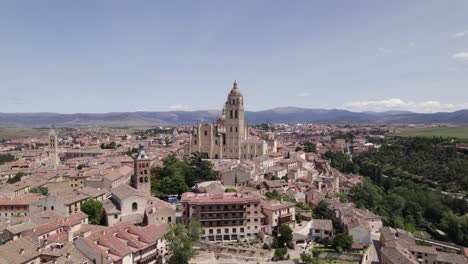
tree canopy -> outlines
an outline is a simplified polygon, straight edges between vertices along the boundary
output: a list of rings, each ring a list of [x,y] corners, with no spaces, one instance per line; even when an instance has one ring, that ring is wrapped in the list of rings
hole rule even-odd
[[[448,240],[468,247],[468,219],[465,215],[468,211],[467,197],[468,183],[468,155],[457,151],[451,141],[441,138],[394,138],[386,139],[380,149],[366,152],[353,157],[353,167],[359,168],[361,174],[368,177],[362,183],[353,187],[347,197],[359,207],[366,208],[383,217],[385,224],[413,232],[419,230],[428,231],[434,238],[442,240]],[[440,234],[437,230],[441,230],[446,233],[447,237]],[[458,193],[441,192],[444,190]]]
[[[15,160],[15,157],[12,155],[8,153],[6,154],[0,154],[0,165],[6,163],[6,162],[10,162]]]
[[[289,226],[285,225],[281,225],[278,229],[278,234],[277,238],[278,242],[278,246],[281,247],[288,246],[286,245],[290,244],[293,238],[292,230]]]
[[[102,206],[101,202],[94,200],[91,199],[86,201],[81,205],[80,210],[85,213],[89,216],[89,223],[92,224],[101,224],[102,216]]]
[[[12,184],[17,182],[21,180],[22,177],[26,175],[26,174],[22,172],[19,172],[15,174],[16,175],[12,177],[7,180],[7,183]]]
[[[353,243],[353,239],[352,236],[344,234],[345,233],[337,233],[333,239],[333,246],[337,252],[348,251],[351,249]]]
[[[175,224],[170,226],[170,231],[164,236],[167,242],[168,250],[171,256],[169,259],[169,263],[184,264],[188,263],[190,259],[193,255],[194,251],[192,247],[192,243],[195,237],[194,236],[195,228],[190,231],[183,225],[179,224]],[[199,233],[197,236],[199,237]]]
[[[47,195],[48,193],[48,188],[44,186],[38,186],[40,187],[35,187],[30,189],[30,192],[33,193],[38,193],[43,195]]]
[[[200,155],[196,154],[192,155],[188,161],[177,159],[176,154],[171,154],[163,159],[163,166],[157,167],[151,169],[152,179],[152,192],[157,196],[161,198],[166,198],[172,194],[181,194],[188,191],[189,187],[193,186],[197,183],[205,181],[209,181],[218,179],[217,173],[213,171],[213,165],[208,161],[202,159]]]

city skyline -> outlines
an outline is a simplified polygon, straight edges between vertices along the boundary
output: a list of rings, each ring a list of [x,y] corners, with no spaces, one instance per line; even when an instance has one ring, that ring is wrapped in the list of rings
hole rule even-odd
[[[32,1],[26,3],[10,2],[0,3],[0,33],[4,40],[0,45],[0,88],[4,95],[0,100],[0,112],[30,112],[91,113],[219,109],[234,80],[238,81],[240,90],[246,98],[246,111],[255,111],[289,106],[360,111],[407,110],[417,112],[453,111],[468,108],[468,3],[464,1],[452,1],[448,3],[437,1],[399,1],[385,2],[365,1],[316,3],[300,1],[294,3],[255,1],[218,2],[212,1],[193,3],[186,1],[167,3],[141,2],[137,5],[118,1],[78,2],[45,1],[40,3]]]

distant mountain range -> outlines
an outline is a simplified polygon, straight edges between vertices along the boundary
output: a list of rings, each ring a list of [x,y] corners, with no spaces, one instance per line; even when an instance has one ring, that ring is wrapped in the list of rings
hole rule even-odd
[[[128,127],[145,126],[193,124],[197,122],[213,122],[221,112],[217,111],[203,110],[201,111],[178,111],[156,112],[131,112],[63,114],[51,113],[0,113],[0,127],[47,127],[51,126],[64,127],[95,127],[99,126],[116,127]],[[246,111],[246,120],[249,124],[268,123],[310,123],[343,124],[424,124],[437,123],[468,124],[468,110],[462,110],[454,112],[443,112],[426,114],[403,111],[369,112],[357,112],[335,109],[312,109],[292,107],[282,107],[269,110],[259,111]]]

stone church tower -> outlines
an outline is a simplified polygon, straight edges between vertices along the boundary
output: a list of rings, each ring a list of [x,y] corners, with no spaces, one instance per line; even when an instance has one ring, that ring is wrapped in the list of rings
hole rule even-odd
[[[56,133],[54,129],[52,129],[49,133],[48,135],[49,139],[49,151],[48,153],[49,159],[51,163],[54,167],[57,167],[59,165],[58,150],[58,138]]]
[[[185,156],[187,157],[193,153],[201,153],[205,158],[214,159],[251,159],[266,154],[270,148],[266,140],[259,138],[248,138],[248,128],[245,123],[244,99],[238,88],[237,82],[234,82],[223,108],[222,113],[215,122],[202,124],[198,123],[194,125],[190,133],[188,141],[185,147]],[[272,139],[267,141],[277,144],[275,140]],[[275,147],[271,150],[276,151]]]
[[[146,194],[151,195],[151,185],[150,164],[150,160],[145,152],[144,147],[141,143],[138,155],[134,160],[134,180],[135,188],[139,191]]]
[[[226,157],[233,159],[241,159],[242,148],[242,144],[247,138],[247,130],[245,126],[245,122],[244,107],[243,97],[238,88],[236,82],[234,82],[233,87],[229,94],[224,108],[225,116],[226,142],[228,153],[226,153]]]

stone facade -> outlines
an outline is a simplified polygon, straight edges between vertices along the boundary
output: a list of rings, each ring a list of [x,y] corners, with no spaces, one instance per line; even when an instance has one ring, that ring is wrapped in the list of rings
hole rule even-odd
[[[58,150],[58,138],[56,133],[55,130],[52,129],[49,133],[48,135],[49,139],[49,151],[48,153],[49,159],[51,163],[55,167],[59,165]]]
[[[185,152],[187,156],[196,152],[202,153],[206,158],[213,159],[251,159],[266,154],[269,148],[267,142],[263,139],[248,138],[248,128],[245,124],[244,99],[237,86],[235,81],[233,87],[228,96],[221,115],[215,123],[211,124],[198,124],[193,127]],[[271,145],[276,146],[276,143]]]
[[[140,149],[138,155],[135,159],[134,164],[134,182],[137,190],[145,194],[150,195],[151,193],[150,159],[149,158],[145,152],[144,147],[143,145],[140,145]]]
[[[202,225],[201,236],[201,241],[226,241],[252,239],[256,238],[258,234],[262,229],[264,216],[261,212],[260,199],[258,196],[248,193],[225,193],[221,194],[193,193],[184,193],[181,202],[183,208],[183,212],[181,220],[183,224],[189,224],[193,220],[199,221]]]

